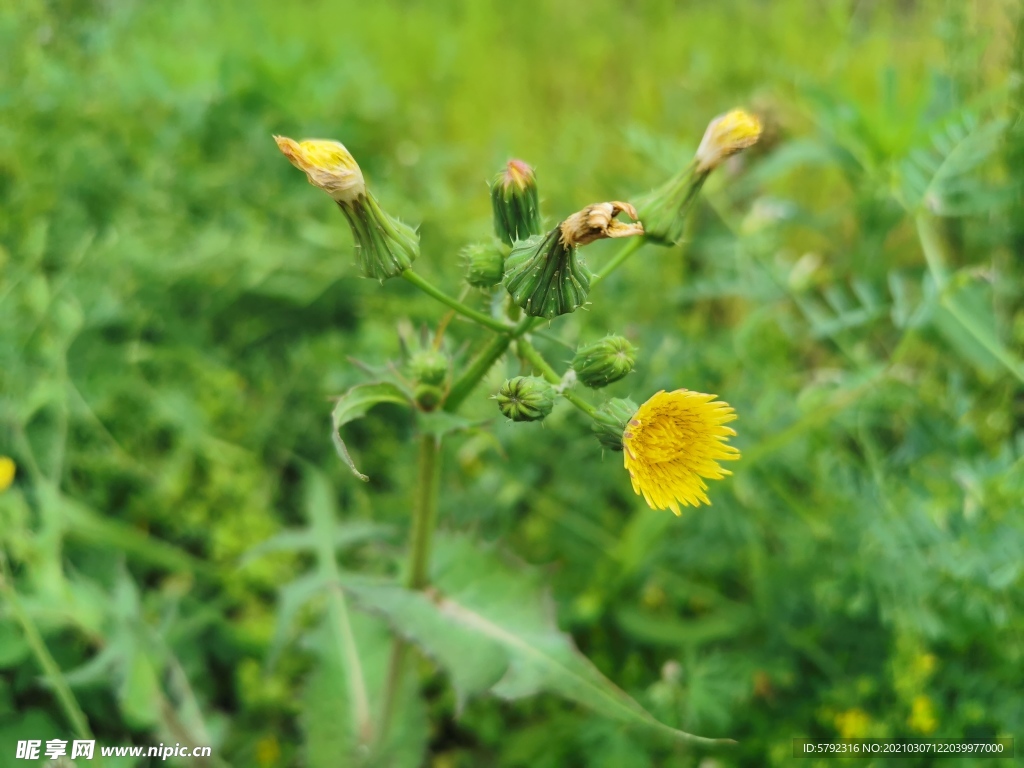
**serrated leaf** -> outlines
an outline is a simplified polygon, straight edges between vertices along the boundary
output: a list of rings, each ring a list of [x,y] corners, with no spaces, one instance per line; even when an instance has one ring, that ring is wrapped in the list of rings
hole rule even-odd
[[[301,723],[306,736],[306,764],[314,768],[342,765],[357,766],[392,766],[396,768],[418,768],[425,752],[428,731],[425,710],[412,675],[405,675],[403,686],[396,698],[396,709],[387,738],[375,748],[371,747],[375,734],[371,731],[360,732],[360,722],[368,722],[356,715],[357,708],[368,706],[373,713],[380,712],[389,663],[390,636],[386,626],[378,620],[361,613],[351,613],[352,644],[358,653],[354,659],[340,652],[336,624],[328,619],[309,638],[318,663],[307,682],[302,701]],[[357,674],[370,694],[364,704],[352,699],[352,674]]]
[[[358,471],[340,434],[340,428],[354,420],[362,417],[375,405],[387,402],[409,405],[409,399],[399,387],[390,383],[372,383],[355,386],[339,397],[332,412],[332,439],[339,456],[356,476],[364,481],[368,481],[368,477]]]
[[[508,563],[492,549],[479,547],[466,537],[438,535],[431,572],[433,588],[428,592],[414,592],[395,586],[350,583],[345,587],[366,608],[383,614],[394,627],[415,642],[447,669],[464,696],[482,690],[489,680],[496,677],[503,661],[505,672],[490,690],[501,697],[518,698],[547,690],[589,708],[606,717],[656,730],[680,740],[713,743],[717,740],[695,736],[660,723],[628,695],[608,680],[576,649],[570,637],[559,630],[536,573]]]

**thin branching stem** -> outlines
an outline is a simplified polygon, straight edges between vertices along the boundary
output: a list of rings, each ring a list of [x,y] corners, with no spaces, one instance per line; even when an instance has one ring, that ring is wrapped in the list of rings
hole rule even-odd
[[[448,295],[411,269],[406,269],[401,274],[404,279],[424,292],[452,309],[456,312],[474,321],[483,326],[500,333],[508,333],[512,328],[501,321],[475,310],[453,297]]]

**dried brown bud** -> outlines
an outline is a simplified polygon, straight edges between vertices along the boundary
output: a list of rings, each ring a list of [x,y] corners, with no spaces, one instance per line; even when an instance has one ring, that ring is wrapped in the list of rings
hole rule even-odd
[[[593,204],[570,216],[561,223],[561,242],[565,247],[585,245],[599,239],[625,237],[644,234],[643,224],[635,220],[638,218],[635,208],[628,203],[615,201]],[[619,222],[615,217],[623,211],[636,223]]]

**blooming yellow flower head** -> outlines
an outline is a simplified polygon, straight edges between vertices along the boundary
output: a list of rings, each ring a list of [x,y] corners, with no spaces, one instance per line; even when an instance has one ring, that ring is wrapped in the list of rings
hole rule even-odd
[[[757,117],[741,109],[735,109],[714,119],[708,126],[695,156],[698,173],[704,173],[714,169],[727,157],[758,142],[762,132],[762,125]]]
[[[624,466],[628,470],[634,491],[643,496],[650,507],[656,509],[670,509],[679,516],[679,504],[695,506],[711,503],[707,496],[705,479],[720,479],[731,473],[720,466],[718,460],[739,460],[740,452],[726,443],[727,438],[737,433],[725,424],[736,419],[734,409],[712,395],[681,389],[670,392],[660,391],[642,405],[626,425],[623,434]]]
[[[339,203],[351,202],[365,194],[366,190],[364,179],[360,168],[345,146],[339,142],[331,140],[312,139],[299,142],[286,137],[274,136],[279,149],[295,167],[306,173],[310,184],[323,190]]]
[[[0,456],[0,492],[2,492],[11,486],[14,480],[16,472],[16,466],[13,460],[6,456]]]

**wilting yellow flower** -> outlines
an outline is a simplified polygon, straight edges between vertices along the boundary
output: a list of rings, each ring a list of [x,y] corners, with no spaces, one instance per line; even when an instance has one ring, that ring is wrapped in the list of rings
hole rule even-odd
[[[531,316],[550,318],[575,311],[586,301],[593,275],[578,255],[578,248],[600,239],[644,235],[642,224],[620,222],[616,218],[621,212],[636,220],[636,210],[628,203],[615,201],[593,204],[570,216],[545,235],[535,235],[515,242],[505,264],[503,283],[515,304]]]
[[[290,138],[275,135],[274,138],[280,150],[295,167],[306,173],[310,184],[324,190],[337,202],[350,202],[365,194],[366,188],[361,170],[353,157],[342,143],[333,140],[311,139],[298,142]]]
[[[641,406],[626,425],[623,433],[624,465],[629,473],[634,491],[644,497],[651,508],[670,509],[676,514],[680,514],[679,504],[695,506],[711,503],[707,496],[705,479],[720,479],[731,473],[720,466],[718,460],[739,460],[740,454],[736,448],[727,444],[727,438],[736,434],[733,429],[724,425],[736,418],[734,409],[722,401],[714,401],[717,396],[681,389],[670,392],[660,391]]]
[[[759,118],[741,109],[735,109],[712,120],[707,129],[695,156],[698,174],[713,170],[728,156],[757,143],[762,133],[762,128]]]
[[[0,493],[11,486],[14,480],[16,472],[16,466],[13,460],[6,456],[0,456]]]

